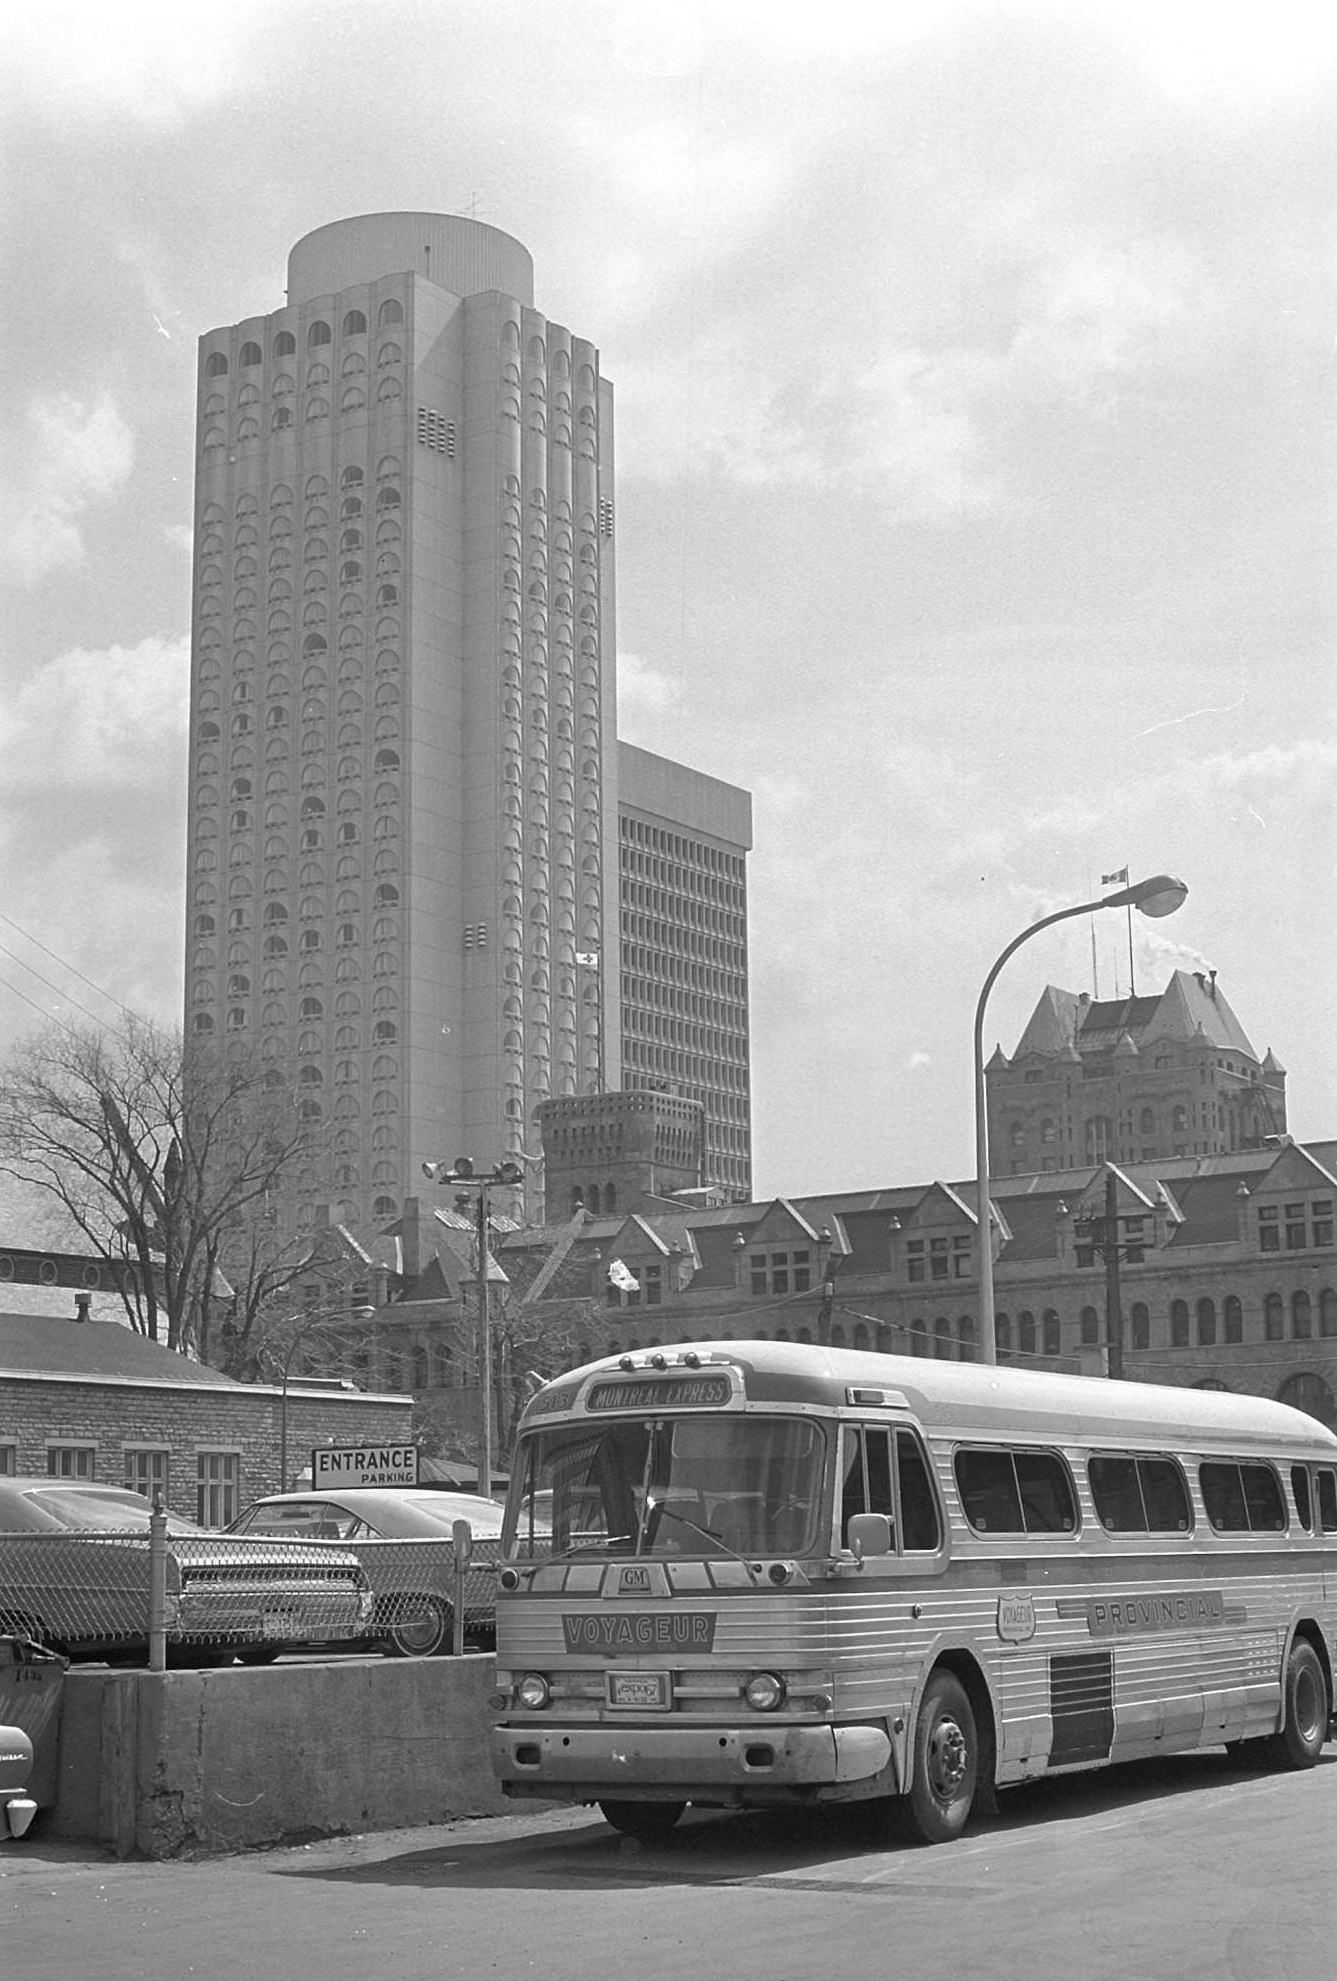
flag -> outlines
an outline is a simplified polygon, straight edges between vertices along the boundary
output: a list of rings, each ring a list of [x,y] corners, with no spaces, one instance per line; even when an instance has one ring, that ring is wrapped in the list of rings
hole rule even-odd
[[[1127,866],[1115,872],[1102,875],[1102,886],[1117,883],[1127,884],[1129,880],[1129,870]]]
[[[599,959],[596,951],[576,951],[575,958],[577,965],[587,968],[597,968]]]
[[[639,1291],[639,1281],[633,1272],[619,1259],[614,1259],[607,1268],[607,1279],[609,1284],[625,1292]]]

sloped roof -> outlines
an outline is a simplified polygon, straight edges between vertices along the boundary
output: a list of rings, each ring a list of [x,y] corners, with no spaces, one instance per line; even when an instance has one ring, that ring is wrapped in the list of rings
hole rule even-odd
[[[1059,1053],[1072,1042],[1077,1026],[1081,1002],[1076,994],[1049,984],[1044,989],[1013,1056],[1014,1059],[1033,1054],[1047,1056]]]
[[[6,1314],[0,1317],[0,1376],[55,1376],[68,1379],[115,1380],[164,1386],[237,1390],[247,1387],[219,1371],[166,1348],[124,1327],[97,1321],[82,1323],[41,1314]]]

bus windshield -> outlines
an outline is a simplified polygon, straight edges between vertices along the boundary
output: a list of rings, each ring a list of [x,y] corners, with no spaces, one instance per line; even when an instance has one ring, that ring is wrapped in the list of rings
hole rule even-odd
[[[536,1430],[524,1439],[515,1461],[515,1481],[505,1529],[504,1552],[529,1557],[583,1553],[617,1555],[791,1555],[811,1551],[818,1543],[826,1442],[824,1430],[809,1418],[696,1415],[612,1420]]]

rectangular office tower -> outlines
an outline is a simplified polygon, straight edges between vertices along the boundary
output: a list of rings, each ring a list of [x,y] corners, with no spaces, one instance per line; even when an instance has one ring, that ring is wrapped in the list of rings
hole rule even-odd
[[[193,1034],[243,1041],[296,1087],[302,1107],[332,1124],[335,1199],[343,1217],[387,1217],[417,1185],[420,1163],[465,1153],[484,1166],[538,1145],[532,1111],[545,1098],[618,1086],[617,817],[613,647],[612,395],[595,347],[534,309],[530,255],[504,232],[460,217],[398,212],[347,219],[311,232],[291,252],[286,306],[202,337],[198,388],[186,1021]]]
[[[675,1095],[702,1108],[702,1147],[698,1185],[719,1187],[731,1200],[746,1201],[751,1195],[750,1078],[746,856],[752,842],[751,799],[743,790],[623,742],[618,747],[621,902],[621,1052],[623,1089]]]

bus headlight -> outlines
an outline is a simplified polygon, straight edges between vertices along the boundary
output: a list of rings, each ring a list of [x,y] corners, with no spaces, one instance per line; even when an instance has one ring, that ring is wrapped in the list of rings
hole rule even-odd
[[[775,1711],[785,1702],[786,1688],[784,1680],[774,1673],[760,1672],[750,1676],[744,1687],[744,1698],[753,1709],[763,1712]]]
[[[545,1709],[550,1704],[551,1692],[549,1682],[541,1673],[528,1672],[522,1675],[515,1688],[516,1699],[526,1710],[537,1711]]]

